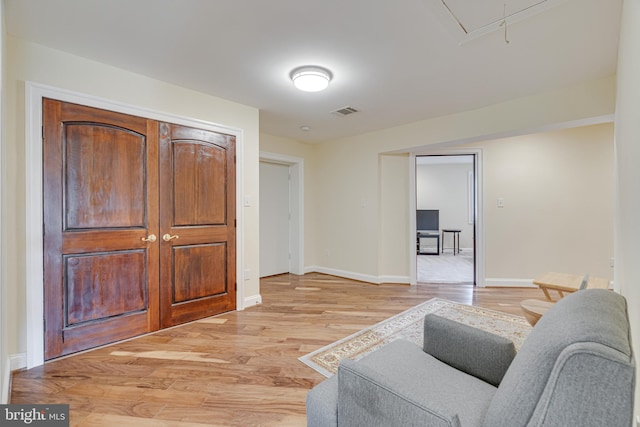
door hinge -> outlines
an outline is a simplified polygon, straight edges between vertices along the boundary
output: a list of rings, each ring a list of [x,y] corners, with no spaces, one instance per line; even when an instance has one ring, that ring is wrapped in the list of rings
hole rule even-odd
[[[237,291],[237,283],[238,282],[234,283],[234,291]]]
[[[44,128],[44,126],[41,126],[41,133],[42,139],[44,142],[45,137]]]
[[[238,220],[234,219],[234,228],[237,228],[237,221]]]

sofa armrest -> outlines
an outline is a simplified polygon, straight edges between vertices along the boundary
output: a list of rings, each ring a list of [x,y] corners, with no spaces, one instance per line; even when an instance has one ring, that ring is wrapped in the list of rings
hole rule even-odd
[[[458,415],[439,405],[428,402],[421,401],[421,389],[429,384],[398,383],[398,378],[390,378],[383,373],[364,364],[345,359],[341,363],[338,371],[339,389],[338,412],[338,425],[345,425],[379,427],[394,425],[403,426],[461,427]]]
[[[516,354],[515,346],[512,341],[492,333],[432,314],[424,316],[424,343],[423,350],[439,360],[457,369],[474,376],[493,385],[498,386]]]

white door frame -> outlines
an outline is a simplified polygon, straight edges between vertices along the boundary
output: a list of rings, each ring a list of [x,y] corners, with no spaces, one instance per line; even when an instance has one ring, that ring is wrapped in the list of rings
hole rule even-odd
[[[44,258],[43,241],[43,199],[42,108],[42,98],[49,98],[151,119],[173,123],[233,135],[236,139],[236,275],[237,279],[236,310],[243,310],[246,306],[244,299],[244,274],[242,266],[244,265],[244,208],[241,202],[244,192],[243,169],[243,130],[213,123],[156,111],[89,95],[26,81],[25,86],[25,120],[25,153],[26,234],[26,303],[27,365],[28,369],[44,364],[44,281],[43,262]]]
[[[417,259],[415,255],[416,250],[415,238],[416,234],[416,219],[415,215],[416,207],[416,157],[428,155],[475,155],[475,160],[474,164],[476,205],[475,220],[475,278],[477,287],[485,287],[485,259],[484,236],[483,202],[482,157],[482,149],[478,148],[460,149],[435,148],[422,150],[410,153],[410,183],[409,212],[414,213],[410,215],[410,236],[409,240],[410,248],[410,253],[414,255],[410,257],[410,284],[414,286],[417,282]]]
[[[290,248],[291,254],[290,265],[291,273],[298,275],[304,275],[304,159],[297,157],[268,152],[260,151],[258,160],[267,162],[285,165],[289,167],[290,179],[290,210],[291,216],[289,224],[290,230]]]

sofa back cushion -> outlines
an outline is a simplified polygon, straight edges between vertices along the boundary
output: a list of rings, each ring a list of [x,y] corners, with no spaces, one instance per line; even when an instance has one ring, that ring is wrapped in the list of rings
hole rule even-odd
[[[424,339],[423,350],[437,359],[455,368],[489,383],[497,387],[500,383],[516,354],[515,345],[511,340],[477,328],[433,314],[426,314],[424,321]]]
[[[563,425],[567,416],[584,418],[587,424],[577,423],[577,418],[571,418],[571,425],[628,425],[628,423],[617,424],[622,418],[631,422],[634,374],[635,370],[630,341],[630,332],[625,298],[613,292],[600,289],[587,289],[569,295],[559,301],[540,319],[527,338],[506,373],[490,405],[483,424],[489,426]],[[619,405],[626,406],[622,414],[612,413],[621,411]],[[605,382],[609,383],[610,387],[600,386]],[[611,423],[605,422],[612,419],[619,421]]]

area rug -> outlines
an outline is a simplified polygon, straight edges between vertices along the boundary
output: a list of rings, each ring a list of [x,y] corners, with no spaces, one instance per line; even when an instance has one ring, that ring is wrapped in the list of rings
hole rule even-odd
[[[423,343],[423,321],[425,315],[431,313],[497,334],[513,341],[518,351],[531,328],[525,318],[484,308],[462,304],[438,298],[434,298],[383,321],[306,355],[298,359],[328,378],[335,373],[341,360],[345,358],[357,360],[369,353],[397,339],[406,339],[422,347]]]

